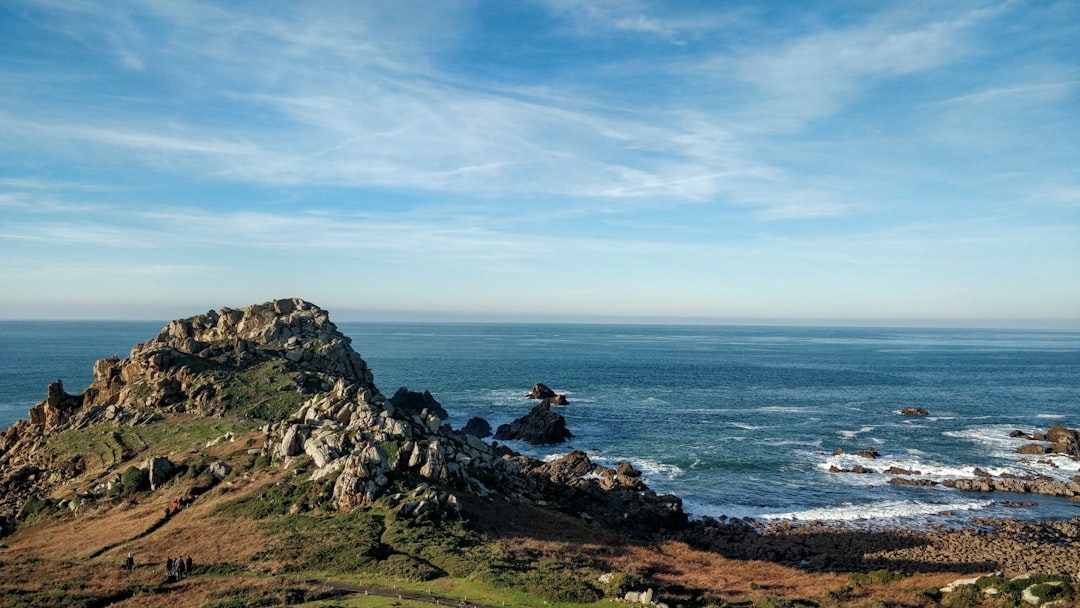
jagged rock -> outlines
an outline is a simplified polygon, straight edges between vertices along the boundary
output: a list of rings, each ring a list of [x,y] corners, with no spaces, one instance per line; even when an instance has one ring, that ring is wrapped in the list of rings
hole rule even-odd
[[[1046,434],[1046,440],[1053,443],[1051,450],[1055,453],[1066,455],[1076,459],[1080,459],[1080,431],[1069,429],[1059,425],[1055,425],[1048,430]]]
[[[646,530],[654,530],[658,527],[676,529],[686,524],[687,516],[682,510],[682,500],[673,495],[658,496],[644,485],[639,477],[619,473],[616,469],[611,469],[594,464],[583,451],[573,451],[562,458],[550,462],[529,464],[529,471],[541,484],[540,491],[561,504],[569,512],[588,514],[590,518],[632,534]]]
[[[447,419],[449,415],[439,402],[435,400],[429,391],[419,393],[410,391],[405,387],[401,387],[388,402],[394,408],[408,415],[415,415],[420,414],[425,410],[443,420]]]
[[[495,434],[495,440],[519,440],[536,445],[549,445],[563,442],[573,437],[572,433],[567,429],[565,420],[562,416],[551,411],[549,404],[543,402],[531,410],[527,415],[508,424],[500,425]]]
[[[70,395],[64,391],[62,380],[58,380],[47,387],[47,399],[29,410],[30,424],[42,426],[46,431],[62,425],[66,422],[82,403],[82,395]]]
[[[905,407],[899,412],[903,415],[912,416],[928,416],[928,411],[921,407]]]
[[[564,406],[568,405],[568,402],[566,396],[561,394],[556,394],[555,396],[545,400],[551,406]]]
[[[552,398],[556,396],[555,392],[543,383],[537,383],[527,395],[528,398],[542,400]]]
[[[481,439],[488,437],[492,435],[492,429],[490,424],[482,418],[474,417],[469,420],[461,430],[461,432]]]
[[[151,489],[156,491],[163,483],[169,479],[174,472],[176,468],[175,464],[166,456],[153,456],[142,463],[139,467],[147,472]]]

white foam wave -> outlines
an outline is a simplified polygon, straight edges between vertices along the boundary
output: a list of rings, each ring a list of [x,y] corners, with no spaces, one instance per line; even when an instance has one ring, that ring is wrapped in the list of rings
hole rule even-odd
[[[871,460],[854,454],[828,455],[822,462],[816,465],[819,470],[829,471],[834,467],[841,469],[851,469],[859,465],[878,474],[844,474],[840,479],[849,482],[853,485],[863,485],[868,482],[881,483],[887,478],[896,477],[910,477],[907,475],[883,472],[890,469],[900,469],[912,472],[911,477],[940,481],[945,479],[974,478],[975,465],[953,465],[931,462],[915,458],[883,457]],[[992,474],[1000,474],[1003,470],[995,472],[993,468],[983,467],[984,470]]]
[[[930,503],[918,501],[884,500],[861,503],[846,502],[840,505],[787,512],[767,513],[759,515],[759,519],[777,521],[787,520],[810,521],[839,521],[884,520],[943,514],[947,512],[976,510],[993,506],[994,500],[968,500],[945,503]]]
[[[653,477],[662,477],[670,480],[682,476],[684,472],[682,468],[676,465],[660,462],[652,459],[636,457],[634,458],[627,458],[590,456],[593,461],[604,466],[613,467],[619,462],[624,461],[629,463],[636,469],[642,472],[646,482]]]
[[[769,427],[765,426],[746,424],[748,423],[735,422],[731,422],[730,426],[746,430],[759,430],[764,429]]]
[[[864,426],[857,430],[838,430],[836,433],[845,439],[854,439],[857,435],[872,432],[876,427],[872,426]]]
[[[1042,419],[1058,419],[1065,418],[1065,416],[1060,414],[1038,414],[1034,417]]]
[[[765,407],[756,408],[756,411],[771,413],[804,413],[812,410],[809,409],[811,408],[790,406],[763,406]]]

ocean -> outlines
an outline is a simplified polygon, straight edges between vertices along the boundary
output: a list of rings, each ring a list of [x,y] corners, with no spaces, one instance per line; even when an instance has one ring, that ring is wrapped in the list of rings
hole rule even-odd
[[[1020,456],[1013,451],[1025,441],[1008,437],[1010,431],[1043,432],[1051,425],[1080,426],[1080,332],[1012,330],[546,324],[337,323],[374,372],[376,384],[389,397],[399,386],[431,391],[450,413],[449,423],[457,429],[473,416],[483,417],[495,427],[525,414],[535,403],[524,396],[539,381],[568,396],[569,406],[557,408],[576,437],[562,446],[536,447],[510,441],[511,447],[538,458],[555,458],[573,448],[587,451],[595,462],[610,465],[625,459],[644,472],[647,483],[659,493],[676,493],[692,515],[862,524],[962,524],[983,516],[1034,520],[1080,516],[1080,502],[1032,495],[988,494],[888,484],[889,474],[830,473],[830,467],[849,468],[859,464],[880,471],[893,466],[922,473],[916,477],[935,480],[973,476],[976,466],[991,473],[1038,474],[1064,479],[1080,474],[1080,464],[1067,458]],[[125,356],[133,344],[154,338],[165,322],[6,322],[0,322],[0,426],[7,427],[45,396],[47,383],[61,377],[68,392],[79,392],[91,381],[93,361],[114,354]],[[854,453],[872,446],[882,456],[872,462]],[[900,416],[904,407],[923,407],[929,416]],[[1002,502],[1037,501],[1037,506],[1017,508]]]

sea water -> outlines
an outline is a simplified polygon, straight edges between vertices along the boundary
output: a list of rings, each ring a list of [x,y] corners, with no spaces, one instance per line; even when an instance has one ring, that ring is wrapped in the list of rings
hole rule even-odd
[[[553,458],[578,448],[603,465],[626,460],[642,471],[653,490],[678,494],[691,514],[777,520],[899,524],[960,523],[982,516],[1038,519],[1080,516],[1080,503],[1043,496],[975,493],[888,484],[891,474],[830,473],[830,467],[849,469],[859,464],[879,472],[892,466],[921,473],[911,479],[973,478],[976,467],[992,473],[1036,474],[1065,479],[1080,474],[1080,463],[1061,457],[1021,456],[1014,451],[1026,442],[1009,437],[1010,431],[1043,432],[1052,424],[1080,427],[1080,333],[1045,331],[642,325],[338,323],[374,372],[376,383],[388,397],[400,386],[431,391],[451,415],[447,422],[457,428],[476,415],[497,426],[525,414],[535,403],[524,396],[537,381],[567,395],[569,406],[557,408],[575,437],[566,444],[541,448],[510,441],[511,447],[538,458]],[[132,344],[153,338],[165,323],[50,322],[0,322],[0,425],[6,427],[45,395],[46,384],[61,377],[68,392],[78,392],[90,382],[93,361],[114,354],[125,356]],[[872,446],[882,456],[872,462],[855,454]],[[904,407],[923,407],[929,416],[902,416]],[[1006,501],[1038,501],[1035,507],[1018,508],[1002,505]]]

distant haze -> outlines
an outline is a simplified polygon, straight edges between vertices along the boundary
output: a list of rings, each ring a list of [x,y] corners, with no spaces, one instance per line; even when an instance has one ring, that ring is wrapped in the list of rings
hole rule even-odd
[[[168,319],[284,297],[302,297],[330,310],[335,320],[700,323],[1080,328],[1080,2],[657,2],[573,0],[355,3],[94,3],[9,0],[0,9],[0,319]]]

